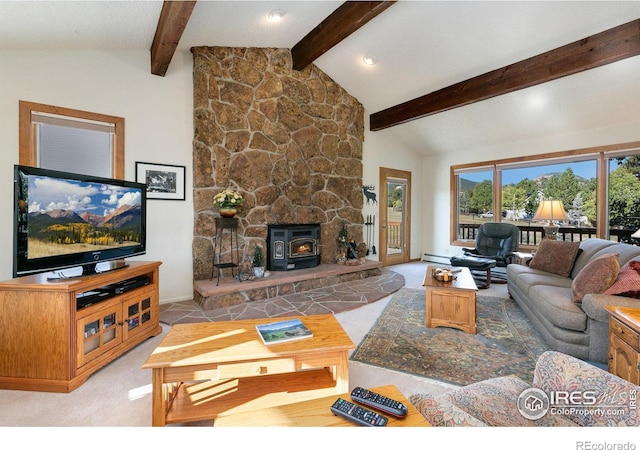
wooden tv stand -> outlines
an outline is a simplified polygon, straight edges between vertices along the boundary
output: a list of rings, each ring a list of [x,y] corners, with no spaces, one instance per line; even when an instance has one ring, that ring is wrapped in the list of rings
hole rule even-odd
[[[93,373],[143,341],[162,332],[159,322],[159,270],[160,262],[130,262],[127,267],[109,272],[64,280],[48,281],[45,274],[27,276],[0,282],[0,389],[11,389],[68,393],[77,388]],[[78,309],[78,299],[90,292],[137,277],[148,277],[150,283],[98,298],[97,302]]]

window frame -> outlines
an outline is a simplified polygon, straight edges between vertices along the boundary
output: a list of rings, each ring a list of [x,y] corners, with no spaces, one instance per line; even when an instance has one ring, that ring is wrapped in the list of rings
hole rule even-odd
[[[124,180],[124,118],[68,108],[19,100],[19,164],[34,167],[38,166],[37,147],[37,137],[34,131],[36,126],[32,121],[32,113],[45,113],[63,117],[69,120],[87,120],[112,124],[115,130],[114,134],[111,162],[111,178]]]
[[[469,246],[471,241],[458,239],[458,173],[483,168],[487,170],[492,167],[493,173],[493,193],[494,197],[493,208],[494,218],[501,222],[502,196],[501,167],[511,164],[540,163],[552,164],[564,159],[576,158],[592,156],[596,163],[596,236],[605,240],[608,233],[608,159],[615,153],[624,154],[624,150],[637,150],[640,146],[640,141],[634,141],[625,143],[563,151],[541,154],[455,165],[450,166],[450,196],[451,200],[450,221],[450,246]]]

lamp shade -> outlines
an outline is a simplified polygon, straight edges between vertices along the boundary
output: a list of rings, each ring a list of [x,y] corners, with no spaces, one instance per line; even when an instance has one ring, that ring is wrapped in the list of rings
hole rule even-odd
[[[558,221],[556,220],[570,221],[570,218],[564,209],[563,204],[561,200],[543,200],[534,216],[533,220],[543,220]]]
[[[631,235],[631,238],[640,239],[640,229],[638,230]]]

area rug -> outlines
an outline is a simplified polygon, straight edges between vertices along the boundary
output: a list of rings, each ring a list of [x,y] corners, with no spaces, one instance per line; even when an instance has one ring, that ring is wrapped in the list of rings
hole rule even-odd
[[[477,334],[467,334],[462,331],[446,327],[426,328],[425,291],[418,289],[401,288],[392,298],[374,325],[351,356],[352,360],[458,385],[466,385],[493,377],[515,375],[528,382],[532,381],[536,360],[548,347],[521,310],[512,299],[477,295]]]

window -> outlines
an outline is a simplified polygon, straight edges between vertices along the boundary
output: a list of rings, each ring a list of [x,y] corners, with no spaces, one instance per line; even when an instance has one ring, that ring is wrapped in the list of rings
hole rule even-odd
[[[604,148],[598,148],[495,161],[452,167],[452,186],[455,190],[454,198],[454,219],[451,232],[453,244],[469,245],[469,241],[475,239],[475,232],[482,222],[505,221],[516,224],[521,230],[521,246],[536,246],[543,237],[542,226],[546,224],[532,219],[542,199],[561,200],[570,220],[559,223],[560,228],[558,239],[577,241],[592,237],[601,237],[616,241],[640,244],[640,239],[631,238],[631,234],[640,229],[640,142]]]
[[[493,221],[494,208],[493,183],[494,175],[493,167],[479,167],[466,170],[462,169],[456,171],[456,181],[458,208],[457,221],[457,239],[462,240],[471,240],[475,239],[475,231],[481,222]]]
[[[620,154],[613,153],[605,155],[608,168],[607,172],[608,178],[607,200],[608,205],[607,218],[606,222],[611,236],[631,230],[631,234],[640,229],[640,155],[628,153]],[[640,244],[640,240],[636,238],[631,238],[633,243]]]
[[[53,106],[20,101],[19,134],[19,163],[25,165],[99,176],[110,178],[124,179],[124,119],[117,117]]]

